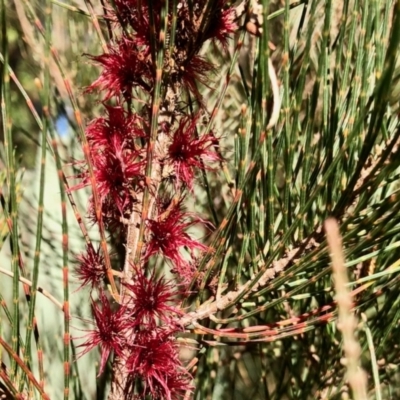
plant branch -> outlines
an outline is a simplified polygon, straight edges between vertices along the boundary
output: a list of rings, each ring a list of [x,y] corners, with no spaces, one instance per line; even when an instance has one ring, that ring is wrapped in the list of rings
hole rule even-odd
[[[52,302],[61,310],[64,312],[64,308],[62,303],[57,300],[54,296],[44,289],[38,285],[37,289],[41,294],[47,298]],[[24,284],[29,285],[27,286],[32,287],[32,282],[27,279],[23,277],[19,276],[19,281]],[[0,273],[2,273],[12,278],[14,277],[13,273],[0,267]]]
[[[278,260],[272,262],[271,266],[267,269],[254,285],[252,280],[241,286],[238,290],[229,292],[223,296],[214,300],[212,299],[199,306],[196,311],[188,313],[177,321],[184,327],[189,325],[196,321],[211,317],[218,312],[230,307],[248,291],[255,292],[261,287],[266,285],[270,281],[278,274],[284,271],[295,259],[295,257],[299,255],[311,246],[315,247],[319,245],[313,239],[312,243],[307,243],[311,241],[307,239],[306,243],[298,247],[287,252],[286,256]]]

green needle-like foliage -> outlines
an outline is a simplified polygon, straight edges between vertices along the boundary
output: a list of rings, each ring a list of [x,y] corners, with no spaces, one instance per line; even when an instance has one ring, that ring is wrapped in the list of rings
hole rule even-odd
[[[0,2],[1,139],[0,154],[0,395],[23,399],[163,398],[212,399],[336,399],[343,398],[394,399],[400,397],[399,303],[400,279],[400,1],[388,0],[285,0],[229,2],[222,0],[123,0],[104,2],[80,2],[4,0]],[[125,173],[129,180],[106,189],[98,158],[106,152],[104,143],[95,150],[93,137],[111,121],[112,111],[131,123],[136,137],[124,139],[121,148],[131,139]],[[105,80],[103,71],[120,55],[122,39],[141,48],[136,59],[148,67],[133,86],[118,97],[117,83]],[[217,30],[221,9],[231,18],[224,33]],[[148,32],[136,32],[131,26],[139,15]],[[154,316],[143,299],[151,288]],[[183,36],[186,21],[191,21],[194,38]],[[118,391],[115,386],[118,379],[131,389]],[[138,177],[128,168],[137,159]],[[99,343],[101,353],[85,353]],[[183,50],[185,41],[192,44],[192,54]],[[37,158],[37,166],[20,162]],[[95,265],[95,278],[85,268]],[[153,341],[152,353],[143,351]]]

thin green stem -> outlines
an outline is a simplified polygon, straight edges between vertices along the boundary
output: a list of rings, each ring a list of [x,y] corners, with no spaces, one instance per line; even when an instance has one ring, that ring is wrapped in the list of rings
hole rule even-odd
[[[14,275],[12,292],[13,302],[13,321],[11,338],[12,342],[12,350],[14,354],[19,354],[19,344],[18,340],[19,332],[19,273],[19,256],[18,216],[17,193],[15,171],[14,148],[12,130],[11,103],[10,94],[10,77],[8,68],[4,67],[2,76],[1,99],[1,107],[3,127],[4,145],[6,153],[7,173],[8,198],[9,203],[11,222],[12,266],[12,271]],[[6,5],[5,0],[1,0],[2,51],[4,58],[4,65],[8,66],[8,38],[6,14]],[[11,380],[15,379],[17,363],[13,357],[11,369]]]

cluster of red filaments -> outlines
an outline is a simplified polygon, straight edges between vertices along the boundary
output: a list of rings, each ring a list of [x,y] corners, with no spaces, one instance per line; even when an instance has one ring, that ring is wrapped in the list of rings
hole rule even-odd
[[[194,183],[198,169],[209,169],[220,159],[215,150],[219,141],[212,132],[201,135],[200,119],[207,111],[199,89],[200,85],[208,85],[209,74],[216,68],[199,53],[205,41],[210,40],[226,49],[228,37],[236,29],[234,11],[225,0],[209,1],[178,1],[176,5],[158,0],[114,0],[107,10],[106,16],[113,35],[106,53],[90,58],[102,68],[99,76],[86,90],[99,93],[104,107],[104,115],[89,123],[86,131],[92,168],[82,171],[80,188],[95,181],[100,210],[96,210],[95,201],[90,201],[88,213],[96,224],[100,214],[104,225],[113,234],[113,240],[126,246],[125,260],[119,271],[121,296],[119,303],[109,299],[104,290],[107,274],[103,252],[90,244],[79,258],[76,272],[82,286],[87,285],[92,289],[92,307],[96,328],[88,333],[82,354],[98,346],[101,352],[100,373],[104,371],[107,362],[111,355],[121,360],[129,377],[125,382],[126,391],[139,398],[170,399],[178,397],[190,389],[191,378],[179,359],[175,335],[183,329],[177,322],[181,313],[178,306],[179,297],[186,292],[196,273],[196,259],[208,248],[188,233],[188,227],[205,221],[184,210],[184,200],[194,195]],[[133,263],[127,254],[138,250],[128,248],[128,230],[140,228],[129,224],[133,217],[143,215],[144,206],[148,210],[145,221],[138,219],[144,227],[139,256]],[[161,50],[163,55],[163,71],[161,81],[157,83],[156,60]],[[156,118],[153,107],[155,85],[160,86],[159,113]],[[168,268],[172,281],[160,276],[160,259]],[[155,145],[150,139],[155,117],[158,127]],[[151,153],[151,169],[147,163]]]

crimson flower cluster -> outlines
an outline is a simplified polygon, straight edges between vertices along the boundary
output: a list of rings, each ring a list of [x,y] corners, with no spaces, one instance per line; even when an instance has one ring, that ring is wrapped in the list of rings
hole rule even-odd
[[[163,205],[158,205],[157,209],[159,217],[154,220],[149,220],[147,223],[150,235],[146,250],[145,259],[149,258],[155,254],[161,254],[167,259],[172,262],[172,272],[176,272],[177,278],[189,284],[194,275],[194,272],[191,267],[192,263],[186,260],[181,253],[180,249],[185,247],[193,251],[196,249],[203,251],[207,250],[206,246],[191,237],[186,232],[187,228],[200,221],[198,218],[190,220],[186,220],[188,215],[181,211],[181,202],[164,211]]]
[[[103,373],[108,359],[112,353],[125,359],[129,385],[133,386],[136,379],[141,380],[143,388],[140,398],[150,395],[156,399],[169,399],[176,398],[191,388],[190,383],[191,378],[189,374],[181,364],[178,355],[178,347],[173,337],[182,330],[174,321],[173,316],[180,313],[174,306],[176,296],[174,285],[163,278],[155,278],[154,271],[148,279],[141,270],[135,269],[137,273],[133,283],[127,284],[127,288],[133,294],[128,303],[121,305],[113,305],[102,290],[97,301],[92,300],[92,307],[96,328],[88,332],[86,341],[79,346],[84,348],[80,355],[84,355],[89,351],[98,346],[101,354],[99,374]],[[162,327],[159,322],[163,323]]]
[[[210,40],[227,50],[229,37],[236,29],[234,8],[225,0],[210,2],[205,0],[169,2],[168,8],[163,0],[114,0],[107,8],[106,16],[113,32],[107,53],[88,57],[102,69],[97,79],[86,89],[86,93],[98,92],[105,112],[87,125],[86,134],[92,167],[82,171],[77,189],[95,182],[100,209],[96,211],[93,199],[89,202],[88,213],[96,224],[99,214],[105,225],[126,252],[121,258],[121,268],[112,275],[119,278],[122,297],[115,303],[104,292],[107,275],[104,254],[90,244],[78,258],[76,274],[82,285],[98,291],[98,300],[92,300],[92,309],[96,327],[87,334],[81,355],[98,346],[101,354],[100,373],[104,371],[108,359],[113,353],[115,362],[121,359],[128,387],[124,387],[125,394],[132,393],[142,398],[167,399],[177,398],[192,388],[190,384],[191,378],[179,359],[175,337],[182,329],[177,322],[181,312],[178,306],[178,299],[188,288],[196,273],[196,260],[208,247],[188,234],[188,229],[195,224],[207,225],[204,220],[186,211],[183,203],[188,196],[193,196],[197,172],[202,169],[211,169],[220,158],[215,150],[218,145],[218,138],[212,133],[201,134],[200,116],[205,114],[205,105],[201,95],[200,85],[210,86],[210,75],[216,67],[199,53],[205,41]],[[137,250],[129,248],[129,235],[139,235],[141,223],[144,228],[143,244],[139,262],[132,263],[128,254]],[[150,138],[155,116],[151,105],[159,101],[158,134],[155,144]],[[161,258],[171,271],[174,281],[166,280],[155,268]],[[163,71],[161,82],[157,82],[156,61],[161,50],[163,55]],[[135,216],[141,216],[147,208],[147,218],[134,225],[127,223]],[[161,86],[160,99],[154,99],[156,84]],[[191,111],[187,104],[195,104],[196,112]],[[147,161],[150,153],[152,162],[150,169]]]

